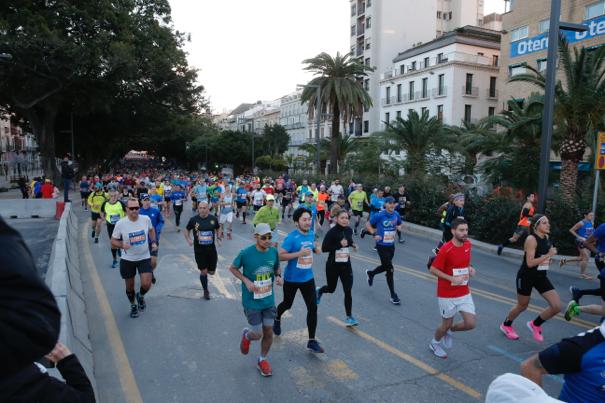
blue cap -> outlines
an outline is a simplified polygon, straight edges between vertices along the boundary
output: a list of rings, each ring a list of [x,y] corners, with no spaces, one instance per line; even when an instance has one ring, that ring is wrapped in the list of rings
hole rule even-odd
[[[395,201],[394,197],[390,196],[389,196],[385,198],[385,203],[394,203]]]
[[[307,196],[313,196],[315,195],[311,192],[308,192],[304,195]]]

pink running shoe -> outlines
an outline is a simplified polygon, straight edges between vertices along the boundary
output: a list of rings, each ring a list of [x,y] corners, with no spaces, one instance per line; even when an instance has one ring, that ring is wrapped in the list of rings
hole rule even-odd
[[[518,334],[516,332],[512,326],[507,326],[503,324],[501,324],[499,328],[509,340],[518,340],[519,338]]]
[[[531,331],[534,338],[537,342],[543,342],[544,339],[543,339],[541,326],[534,326],[533,321],[529,321],[528,323],[527,321],[527,326],[530,330]]]

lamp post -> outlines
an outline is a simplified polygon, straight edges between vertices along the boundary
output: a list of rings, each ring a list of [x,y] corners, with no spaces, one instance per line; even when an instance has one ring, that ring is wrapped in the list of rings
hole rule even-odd
[[[549,28],[547,60],[547,68],[545,84],[545,90],[544,107],[542,121],[540,163],[538,189],[538,212],[545,213],[546,200],[548,184],[549,168],[553,123],[556,70],[556,64],[560,29],[561,30],[580,32],[588,30],[586,25],[563,22],[560,21],[561,0],[552,0]]]
[[[321,171],[320,152],[320,135],[319,137],[320,129],[321,107],[320,95],[321,97],[321,86],[314,84],[300,84],[296,86],[299,87],[306,88],[304,87],[316,88],[316,112],[315,116],[316,120],[316,130],[315,134],[316,146],[316,164],[317,174],[319,175]]]

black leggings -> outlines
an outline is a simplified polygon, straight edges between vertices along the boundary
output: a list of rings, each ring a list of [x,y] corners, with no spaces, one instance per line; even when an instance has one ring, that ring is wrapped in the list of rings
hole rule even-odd
[[[300,290],[307,308],[307,323],[309,339],[314,339],[317,325],[317,306],[315,284],[314,279],[309,280],[309,281],[302,283],[284,281],[283,288],[283,301],[277,306],[277,320],[280,320],[284,312],[290,309],[293,303],[297,290]]]
[[[181,215],[183,211],[183,207],[182,205],[176,206],[178,205],[174,205],[173,210],[174,208],[175,217],[175,221],[176,227],[179,227],[180,225],[180,221]]]
[[[320,226],[324,226],[323,225],[325,218],[325,210],[321,210],[317,212],[318,218],[319,218],[319,222]]]
[[[325,285],[319,290],[320,294],[329,293],[333,293],[336,289],[339,277],[341,281],[344,293],[344,302],[346,314],[347,316],[351,316],[352,310],[352,297],[351,293],[353,282],[353,274],[351,265],[333,264],[332,265],[326,264],[326,271],[327,285]]]
[[[369,273],[373,276],[380,273],[385,272],[386,276],[387,284],[392,297],[395,295],[393,274],[394,276],[394,268],[392,262],[394,256],[395,250],[395,246],[391,246],[375,245],[381,262],[381,265],[377,267]]]

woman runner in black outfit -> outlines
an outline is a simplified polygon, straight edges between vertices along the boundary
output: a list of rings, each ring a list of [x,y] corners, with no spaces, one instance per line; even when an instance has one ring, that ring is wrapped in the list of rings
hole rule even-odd
[[[326,263],[326,271],[327,285],[317,288],[317,303],[319,303],[323,293],[333,293],[337,287],[338,279],[340,278],[345,296],[344,300],[346,315],[346,326],[356,326],[359,324],[352,315],[352,298],[351,293],[353,282],[353,275],[350,257],[350,248],[358,250],[352,239],[353,232],[349,225],[349,216],[346,210],[342,209],[336,213],[336,225],[327,232],[322,243],[322,252],[329,252],[329,256]]]

